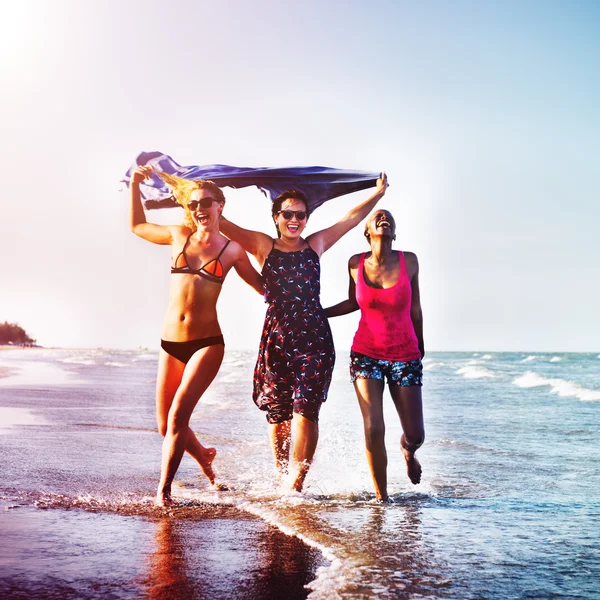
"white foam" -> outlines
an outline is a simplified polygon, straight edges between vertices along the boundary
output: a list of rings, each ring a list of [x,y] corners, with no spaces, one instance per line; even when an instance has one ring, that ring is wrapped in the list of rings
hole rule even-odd
[[[132,359],[132,362],[136,362],[153,360],[157,360],[158,356],[157,354],[143,354],[138,356],[137,356]]]
[[[319,550],[331,564],[324,567],[318,567],[316,579],[305,586],[312,591],[308,597],[314,600],[324,600],[341,598],[339,591],[353,578],[348,576],[352,570],[350,565],[339,559],[334,553],[332,549],[304,535],[292,526],[283,523],[277,510],[265,505],[251,502],[243,502],[236,507],[260,518],[289,536],[295,536],[306,544]],[[284,504],[288,499],[283,499]]]
[[[554,363],[555,362],[559,362],[563,359],[561,357],[555,356],[550,359],[550,362]]]
[[[60,360],[60,362],[70,364],[93,365],[97,364],[95,363],[93,359],[86,358],[71,357]]]
[[[519,362],[525,363],[530,362],[537,359],[538,357],[535,355],[532,355],[528,356]]]
[[[589,389],[572,382],[558,378],[548,378],[533,372],[527,372],[512,382],[519,387],[524,388],[528,388],[544,386],[550,386],[551,392],[562,397],[575,397],[581,400],[588,401],[595,401],[600,400],[600,391]]]
[[[29,362],[25,363],[15,363],[10,365],[19,368],[18,373],[4,378],[0,378],[0,387],[9,387],[18,386],[37,387],[41,385],[46,386],[80,384],[85,382],[78,378],[76,374],[70,372],[62,369],[52,364],[37,362]]]
[[[239,367],[244,367],[249,365],[248,361],[233,359],[229,359],[231,360],[224,359],[222,365],[225,366],[232,368]]]
[[[472,365],[468,365],[457,370],[457,374],[462,375],[464,378],[469,379],[494,378],[497,376],[489,370],[484,367]]]
[[[493,356],[489,354],[486,354],[481,357],[481,358],[485,360],[489,360],[493,358]]]
[[[22,408],[6,407],[0,407],[0,429],[6,429],[23,425],[45,425],[49,423],[42,417],[31,410]]]
[[[129,366],[128,364],[118,362],[110,361],[109,361],[104,363],[105,366],[120,367],[120,368]]]
[[[236,383],[240,381],[240,375],[237,373],[228,373],[218,377],[218,382],[221,383]]]
[[[446,365],[442,362],[431,362],[423,365],[423,369],[424,371],[428,371],[432,370],[437,367],[441,367]]]

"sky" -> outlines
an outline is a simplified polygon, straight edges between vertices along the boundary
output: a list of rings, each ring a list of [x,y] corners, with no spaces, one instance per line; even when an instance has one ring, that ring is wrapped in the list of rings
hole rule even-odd
[[[139,152],[159,150],[184,165],[220,163],[238,166],[322,166],[387,172],[390,186],[380,206],[390,210],[398,223],[397,247],[418,254],[426,349],[431,350],[540,351],[600,351],[600,235],[600,4],[594,1],[416,2],[373,0],[241,1],[137,1],[22,0],[4,4],[0,33],[0,161],[3,192],[0,209],[0,321],[17,322],[43,346],[157,348],[167,297],[171,249],[137,239],[127,228],[127,195],[119,181]],[[257,349],[265,308],[261,297],[230,273],[217,306],[228,349]],[[368,249],[360,225],[322,256],[322,304],[328,306],[346,298],[348,256]],[[241,226],[273,234],[269,202],[257,189],[226,190],[226,215]],[[361,192],[328,202],[310,217],[307,233],[331,225],[370,193]],[[337,350],[348,350],[358,321],[358,313],[331,320]],[[178,211],[151,211],[148,221],[180,222]]]

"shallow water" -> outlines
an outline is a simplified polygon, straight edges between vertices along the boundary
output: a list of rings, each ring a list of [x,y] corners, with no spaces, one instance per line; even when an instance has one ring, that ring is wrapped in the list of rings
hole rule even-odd
[[[390,399],[386,397],[389,490],[395,503],[385,506],[375,503],[364,453],[361,417],[347,373],[347,356],[340,352],[329,399],[322,409],[320,446],[303,495],[283,494],[274,475],[264,417],[250,401],[253,353],[228,351],[219,375],[196,409],[191,423],[204,444],[218,448],[215,471],[232,489],[218,493],[208,486],[191,459],[185,458],[177,476],[176,494],[191,504],[168,516],[170,527],[180,531],[176,546],[185,554],[178,580],[188,579],[211,550],[200,552],[196,529],[207,521],[225,523],[223,531],[205,530],[207,538],[237,531],[228,519],[250,532],[261,521],[304,541],[323,558],[307,558],[294,567],[308,573],[310,598],[600,598],[600,416],[600,355],[594,354],[471,353],[430,353],[426,359],[424,397],[427,440],[418,455],[424,469],[423,483],[412,487],[406,476],[399,447],[400,427]],[[13,374],[0,380],[0,464],[4,475],[0,490],[6,508],[1,516],[3,530],[21,514],[51,521],[65,532],[84,527],[91,531],[80,553],[93,554],[98,540],[129,557],[110,591],[116,597],[132,597],[153,587],[143,583],[148,556],[128,540],[152,538],[151,548],[156,548],[156,524],[168,517],[150,506],[158,475],[161,439],[155,429],[153,395],[157,353],[96,350],[31,350],[2,351],[0,364]],[[111,580],[112,565],[99,554],[85,578],[87,594],[101,579]],[[0,581],[10,581],[15,565],[2,556]],[[273,573],[269,550],[249,560]],[[43,542],[32,553],[42,561],[54,544]],[[36,582],[33,569],[23,571],[20,581]],[[303,546],[296,545],[283,563],[290,565]],[[195,579],[195,597],[206,597]]]

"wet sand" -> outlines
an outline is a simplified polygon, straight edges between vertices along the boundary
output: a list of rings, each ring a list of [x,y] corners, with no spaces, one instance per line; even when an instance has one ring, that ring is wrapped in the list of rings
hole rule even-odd
[[[309,592],[304,586],[315,578],[317,568],[325,562],[320,552],[307,546],[297,538],[288,536],[257,518],[231,507],[200,506],[181,510],[163,511],[155,516],[135,517],[106,512],[93,512],[75,509],[42,509],[3,500],[0,504],[0,526],[3,542],[0,546],[0,598],[14,600],[35,598],[86,599],[139,598],[161,599],[297,599],[306,598]]]
[[[0,378],[4,378],[8,377],[17,373],[17,369],[12,369],[8,367],[2,366],[0,364]]]

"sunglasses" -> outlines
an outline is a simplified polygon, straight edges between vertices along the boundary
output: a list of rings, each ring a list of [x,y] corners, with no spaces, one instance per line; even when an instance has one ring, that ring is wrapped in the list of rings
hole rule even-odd
[[[199,200],[191,200],[187,203],[187,207],[192,211],[196,210],[199,206],[204,209],[207,209],[211,207],[212,203],[218,201],[213,198],[207,197],[208,198],[203,198]]]
[[[300,221],[307,219],[307,212],[303,210],[281,210],[276,214],[282,215],[285,220],[290,220],[294,216]]]

